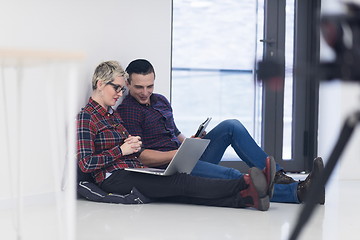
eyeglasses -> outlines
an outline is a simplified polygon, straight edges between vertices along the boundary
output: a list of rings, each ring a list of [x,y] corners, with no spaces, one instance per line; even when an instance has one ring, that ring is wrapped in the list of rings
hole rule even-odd
[[[125,86],[121,87],[121,85],[115,84],[111,82],[110,82],[106,84],[113,86],[114,90],[118,93],[120,93],[120,90],[123,94],[126,90]]]

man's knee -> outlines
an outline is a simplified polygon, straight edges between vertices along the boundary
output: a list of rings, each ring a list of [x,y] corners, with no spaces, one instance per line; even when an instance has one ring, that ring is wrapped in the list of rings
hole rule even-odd
[[[236,129],[241,130],[245,129],[245,128],[242,123],[239,120],[235,119],[228,119],[223,121],[218,125],[222,125],[225,126],[230,129],[234,130]]]

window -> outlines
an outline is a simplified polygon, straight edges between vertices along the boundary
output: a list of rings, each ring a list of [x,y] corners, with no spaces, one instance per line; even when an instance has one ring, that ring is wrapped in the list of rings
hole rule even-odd
[[[235,118],[242,122],[259,145],[288,171],[302,171],[308,168],[317,150],[317,109],[318,87],[309,77],[305,77],[307,70],[304,63],[316,64],[318,52],[318,32],[315,25],[320,4],[320,0],[309,1],[281,0],[267,1],[239,0],[215,0],[209,1],[173,0],[173,34],[171,102],[174,110],[174,116],[178,127],[187,136],[193,135],[199,124],[209,116],[213,117],[209,129],[225,119]],[[265,59],[274,58],[280,62],[285,70],[285,82],[281,89],[276,92],[270,90],[267,84],[255,83],[255,61]],[[239,160],[230,147],[225,155],[225,160]],[[295,70],[300,66],[304,70],[301,77]]]
[[[223,120],[232,118],[239,119],[259,143],[261,117],[259,116],[260,110],[261,96],[260,85],[254,83],[254,69],[257,51],[258,25],[258,7],[256,1],[250,0],[241,1],[235,0],[225,1],[221,0],[205,1],[173,0],[173,41],[172,64],[172,81],[171,100],[174,111],[174,116],[178,127],[187,137],[194,134],[199,124],[209,116],[213,118],[208,128],[209,130]],[[224,155],[229,160],[238,158],[231,148]]]
[[[293,62],[294,54],[294,11],[295,9],[294,0],[287,0],[285,10],[285,19],[286,17],[285,26],[285,71],[284,94],[284,105],[283,128],[283,146],[282,157],[284,160],[288,159],[292,159],[292,126],[293,104],[293,68],[294,60]]]

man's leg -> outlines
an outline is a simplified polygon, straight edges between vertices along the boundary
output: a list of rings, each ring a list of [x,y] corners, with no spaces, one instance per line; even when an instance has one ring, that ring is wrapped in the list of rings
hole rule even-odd
[[[250,167],[257,167],[261,169],[265,168],[265,160],[268,155],[260,148],[248,132],[241,122],[235,119],[229,119],[221,122],[207,134],[204,138],[211,140],[209,145],[204,153],[200,159],[200,160],[216,164],[220,162],[227,147],[231,145],[234,149],[238,156]],[[278,165],[277,168],[278,171]]]
[[[235,179],[240,178],[243,174],[239,171],[235,169],[222,166],[202,161],[198,161],[198,162],[191,173],[191,175],[210,178],[229,179]],[[299,182],[288,184],[274,184],[274,194],[271,200],[272,202],[295,203],[300,203],[297,194],[297,189]]]
[[[270,200],[272,201],[270,202],[292,203],[300,203],[297,192],[297,187],[298,189],[299,182],[293,182],[295,183],[287,184],[274,184],[274,192],[273,196]]]
[[[241,122],[235,119],[223,121],[210,131],[204,138],[212,140],[200,159],[202,161],[217,164],[220,162],[227,147],[231,145],[236,152],[239,157],[250,167],[256,167],[262,169],[265,167],[265,160],[268,155],[260,148],[248,132]],[[282,169],[277,163],[276,166],[276,172]]]
[[[212,178],[225,179],[236,179],[241,178],[243,174],[239,171],[237,169],[225,167],[223,166],[199,160],[195,166],[191,173],[191,175],[202,177]]]

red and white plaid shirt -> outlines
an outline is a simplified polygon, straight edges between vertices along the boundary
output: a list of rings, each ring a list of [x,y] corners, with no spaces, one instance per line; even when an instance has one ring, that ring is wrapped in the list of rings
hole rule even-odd
[[[88,104],[79,112],[77,119],[77,156],[78,164],[82,172],[87,173],[91,172],[96,182],[101,183],[105,178],[106,172],[110,173],[118,169],[144,167],[138,159],[138,153],[123,156],[120,147],[128,136],[128,132],[122,124],[122,121],[118,113],[109,108],[110,112],[105,109],[90,97]]]

